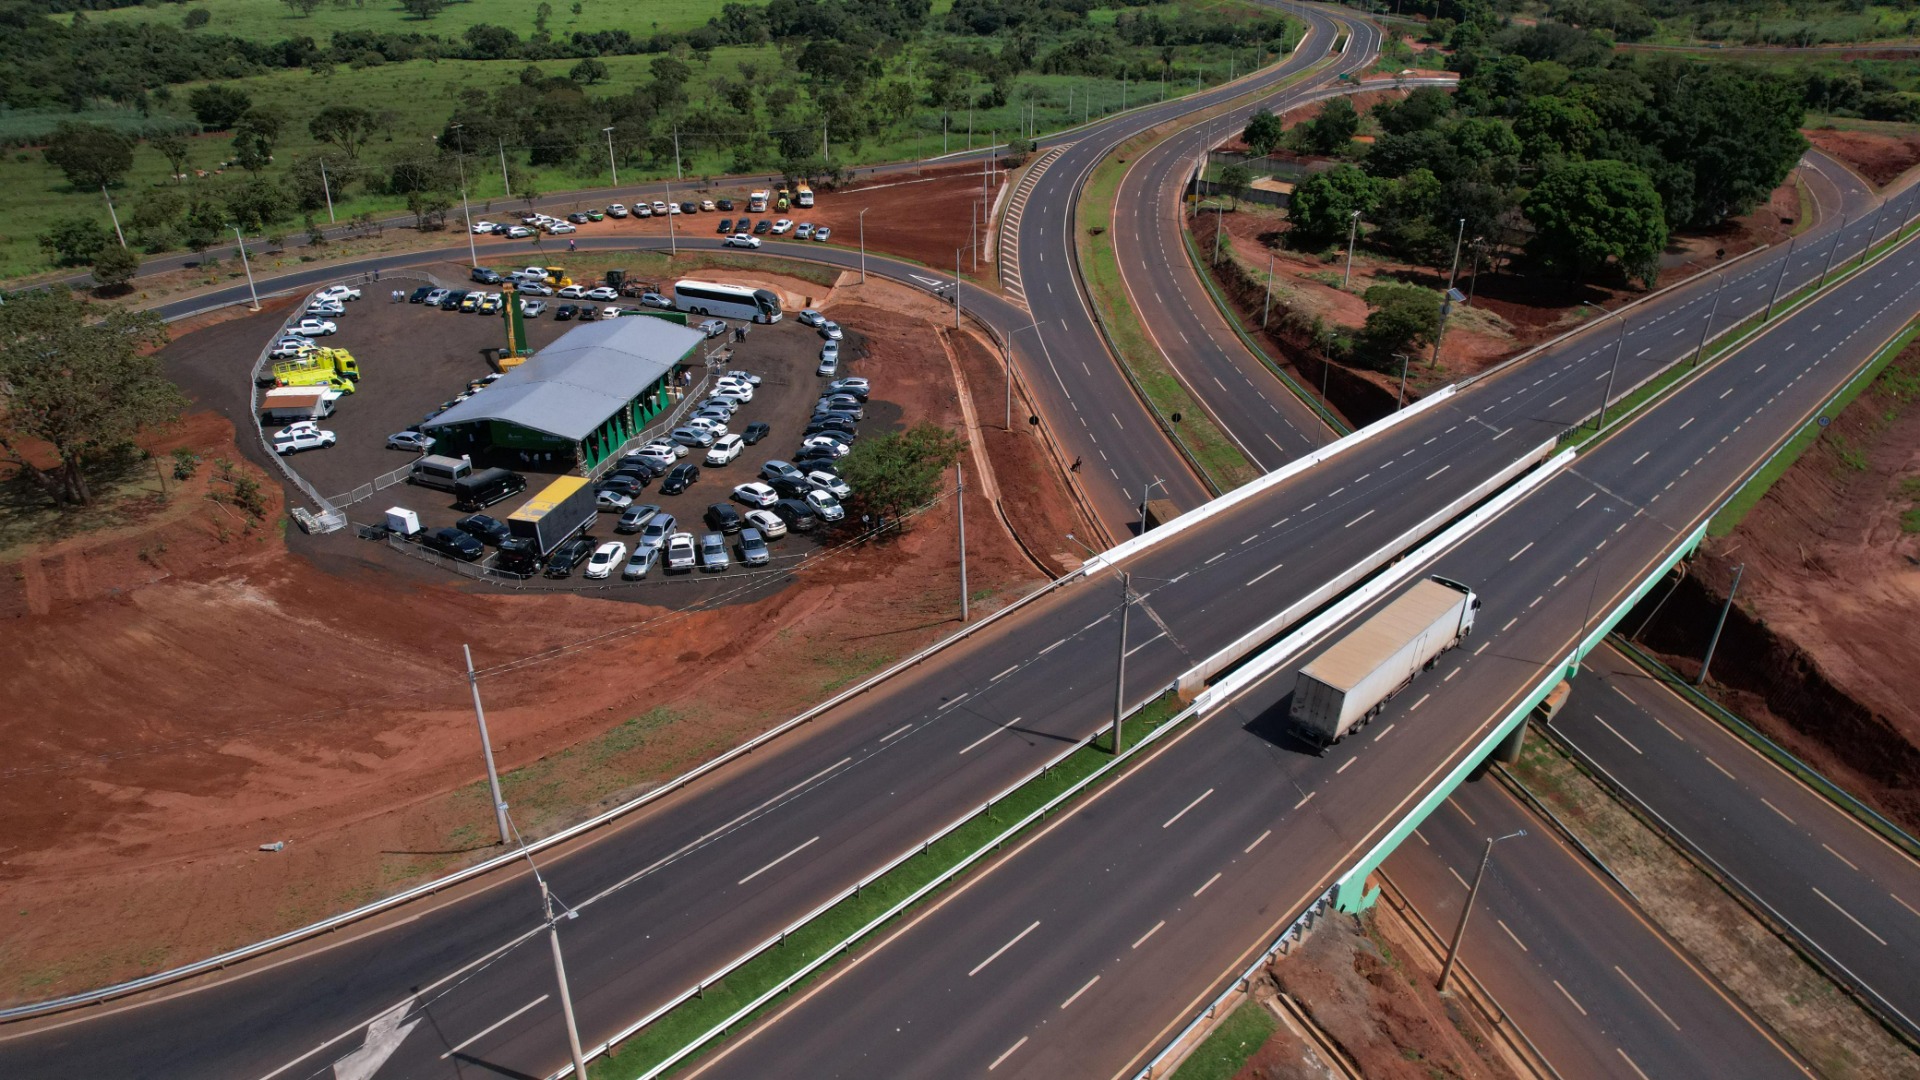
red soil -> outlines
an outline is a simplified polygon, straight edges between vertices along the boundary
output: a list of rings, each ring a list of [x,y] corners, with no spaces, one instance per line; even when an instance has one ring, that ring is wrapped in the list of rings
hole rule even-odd
[[[1883,187],[1920,163],[1920,135],[1893,136],[1867,132],[1826,129],[1810,129],[1802,132],[1816,148],[1842,161],[1877,187]]]

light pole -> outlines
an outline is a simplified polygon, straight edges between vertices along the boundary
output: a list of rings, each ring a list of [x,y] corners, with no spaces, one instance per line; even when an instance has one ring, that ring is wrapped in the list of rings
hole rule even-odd
[[[1357,225],[1361,215],[1361,211],[1354,210],[1350,212],[1350,231],[1345,270],[1343,277],[1343,289],[1349,287],[1354,254],[1354,249],[1357,237]]]
[[[117,211],[104,183],[101,189],[115,229],[119,244],[124,250],[127,246],[117,215]]]
[[[1448,282],[1448,291],[1451,292],[1455,287],[1461,247],[1464,239],[1464,232],[1465,218],[1461,217],[1459,221],[1456,239]]]
[[[556,978],[575,1076],[584,1080],[587,1074],[563,959],[550,888],[544,878],[537,876],[540,885]],[[565,917],[570,920],[578,917],[578,911],[568,908]]]
[[[1040,339],[1040,324],[1037,318],[1034,322],[1010,332],[1007,337],[1007,345],[1003,346],[1003,360],[1005,367],[1005,394],[1006,408],[1005,429],[1011,432],[1011,342],[1013,337],[1019,333],[1029,330],[1033,330],[1044,352],[1044,341]]]
[[[1702,331],[1691,366],[1696,368],[1702,359],[1704,347],[1708,340],[1713,320],[1717,314],[1717,307],[1720,296],[1726,285],[1726,277],[1721,270],[1714,268],[1706,268],[1719,278],[1719,284],[1715,289],[1708,317]]]
[[[1837,252],[1838,245],[1844,233],[1847,223],[1847,216],[1843,214],[1840,224],[1836,230],[1833,242],[1830,246],[1829,254],[1824,264],[1817,288],[1823,287]]]
[[[1143,535],[1147,528],[1146,520],[1147,516],[1147,508],[1151,492],[1156,487],[1165,487],[1165,481],[1158,477],[1148,484],[1143,491],[1142,501],[1140,509],[1141,516],[1140,520],[1139,533]]]
[[[866,266],[866,256],[864,244],[864,215],[871,208],[864,208],[859,212],[858,219],[860,253],[861,283],[865,284],[867,279]]]
[[[1784,282],[1784,278],[1791,264],[1792,255],[1798,234],[1790,236],[1789,245],[1774,286],[1770,294],[1763,317],[1763,322],[1770,319]]]
[[[1404,398],[1410,360],[1410,354],[1395,354],[1402,362],[1402,370],[1400,378],[1396,406],[1396,412],[1404,407]]]
[[[335,212],[330,192],[330,182],[326,168],[325,158],[321,157],[318,162],[323,182],[323,194],[325,198],[328,210],[330,224],[336,224]]]
[[[1474,254],[1471,266],[1469,290],[1465,306],[1471,306],[1477,289],[1478,265],[1485,253],[1486,242],[1483,237],[1478,236],[1470,244]]]
[[[1269,265],[1265,286],[1265,298],[1263,304],[1262,328],[1265,329],[1268,325],[1270,314],[1272,292],[1273,272],[1275,258],[1274,253],[1270,252]]]
[[[1128,619],[1132,598],[1130,586],[1130,573],[1121,570],[1118,574],[1122,589],[1120,613],[1120,627],[1114,709],[1111,730],[1111,752],[1116,756],[1122,752],[1122,720],[1124,713],[1124,688],[1128,633]],[[1067,533],[1067,537],[1097,558],[1098,553],[1072,533]]]
[[[245,244],[244,236],[237,225],[231,225],[239,242],[239,252],[248,281],[251,300],[249,311],[256,312],[261,311],[253,276],[251,272]]]
[[[1584,304],[1602,312],[1603,317],[1614,317],[1619,319],[1621,328],[1614,356],[1603,395],[1596,424],[1596,432],[1604,427],[1605,415],[1621,358],[1627,333],[1627,325],[1625,319],[1616,312],[1605,309],[1589,302],[1583,301]]]
[[[1487,839],[1482,858],[1450,946],[1437,987],[1440,992],[1444,992],[1457,961],[1459,949],[1476,899],[1489,864],[1493,846],[1500,841],[1527,836],[1526,830],[1522,829],[1505,835]]]
[[[964,477],[963,466],[956,462],[956,515],[958,524],[961,614],[961,622],[966,623],[969,613],[969,602],[966,566],[966,542],[964,518]]]
[[[1884,198],[1876,213],[1870,229],[1868,238],[1864,246],[1859,265],[1863,267],[1871,251],[1872,245],[1877,236],[1878,226],[1886,208],[1886,203]]]
[[[511,843],[507,813],[508,805],[503,799],[474,667],[469,645],[462,645],[467,667],[467,676],[472,694],[488,778],[501,844],[505,846]]]
[[[1708,672],[1712,658],[1725,625],[1735,594],[1744,571],[1744,563],[1735,568],[1733,580],[1697,677],[1694,681],[1696,686],[1703,684]]]
[[[470,252],[470,266],[478,267],[477,250],[474,243],[470,210],[464,171],[463,139],[455,147],[457,164],[461,183],[463,212],[465,226]],[[457,123],[449,125],[449,132],[458,132],[464,126]]]
[[[617,188],[618,184],[617,164],[612,137],[612,133],[615,129],[614,125],[603,128],[603,134],[606,134],[609,155],[610,169],[612,176],[612,185]]]

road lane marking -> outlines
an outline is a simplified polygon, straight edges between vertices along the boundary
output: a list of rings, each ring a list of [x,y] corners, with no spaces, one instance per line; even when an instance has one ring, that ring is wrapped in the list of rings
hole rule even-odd
[[[1249,587],[1282,568],[1282,564],[1277,564],[1268,570],[1261,573],[1246,583]]]
[[[1217,872],[1211,877],[1191,895],[1196,898],[1203,893],[1214,883],[1219,880],[1224,872]]]
[[[1271,835],[1272,830],[1269,829],[1264,832],[1245,848],[1243,850],[1243,854],[1250,854],[1252,850],[1256,847]]]
[[[1410,713],[1416,710],[1431,697],[1431,692],[1425,694],[1406,710]]]
[[[993,676],[990,682],[998,680],[1018,669],[1019,665],[1016,664]]]
[[[1580,1004],[1566,988],[1557,980],[1552,980],[1554,984],[1579,1013],[1584,1017],[1588,1015],[1587,1011]]]
[[[1616,972],[1665,1020],[1677,1031],[1681,1030],[1679,1026],[1665,1010],[1649,995],[1619,966],[1614,965]]]
[[[1369,509],[1358,517],[1347,523],[1343,528],[1349,528],[1375,513],[1374,509]]]
[[[1516,560],[1519,556],[1523,554],[1535,544],[1530,540],[1527,544],[1517,551],[1509,558],[1509,562]]]
[[[1690,417],[1682,424],[1675,430],[1684,430],[1693,423],[1696,417]]]
[[[1167,636],[1164,630],[1127,650],[1126,655],[1131,656],[1142,649]]]
[[[1450,874],[1452,874],[1462,887],[1468,889],[1471,893],[1471,888],[1464,878],[1453,868],[1449,865],[1448,869]]]
[[[1068,1007],[1096,983],[1099,981],[1101,976],[1096,975],[1086,983],[1060,1005],[1059,1009],[1064,1010]]]
[[[1908,904],[1896,894],[1889,892],[1888,895],[1894,899],[1899,904],[1917,916],[1920,916],[1920,911]]]
[[[1336,770],[1336,774],[1344,773],[1358,758],[1350,758],[1337,769]]]
[[[994,735],[1006,730],[1020,721],[1021,717],[1016,717],[1011,720],[996,727],[961,750],[959,754],[963,755],[972,749],[976,748]]]
[[[1575,508],[1577,510],[1583,508],[1597,496],[1597,492],[1590,492],[1587,496],[1578,503]]]
[[[1875,933],[1845,908],[1840,905],[1817,887],[1811,887],[1813,892],[1842,914],[1869,936],[1883,946],[1887,945],[1887,941]]]
[[[1638,755],[1644,756],[1641,750],[1630,740],[1596,713],[1593,718],[1623,742]]]
[[[1450,464],[1448,465],[1444,465],[1426,478],[1429,481],[1442,474],[1450,468]]]
[[[911,729],[913,725],[911,722],[882,737],[879,742],[884,743]]]
[[[1644,452],[1634,459],[1634,460],[1631,464],[1636,466],[1646,459],[1650,455],[1650,451],[1644,451]]]
[[[967,973],[970,978],[990,964],[1011,948],[1040,925],[1040,920],[1035,920],[1029,926],[1003,945],[974,968]]]
[[[1168,828],[1188,812],[1211,795],[1215,789],[1210,788],[1199,796],[1163,824],[1162,829]]]
[[[737,882],[737,885],[743,885],[783,862],[789,858],[815,843],[820,837],[816,836],[779,857]]]
[[[1847,865],[1858,873],[1858,867],[1839,852],[1823,842],[1822,847],[1835,857]]]
[[[1622,1048],[1616,1047],[1616,1052],[1628,1065],[1641,1080],[1650,1080],[1645,1072],[1639,1068],[1637,1064],[1630,1058]]]
[[[1684,743],[1686,741],[1683,736],[1668,725],[1657,716],[1653,716],[1654,721],[1677,740]]]
[[[1317,792],[1309,792],[1306,796],[1299,800],[1293,807],[1294,810],[1298,810],[1311,800]]]
[[[1760,797],[1760,801],[1770,809],[1790,823],[1797,824],[1794,819],[1769,801],[1765,797]]]
[[[465,1048],[549,999],[549,994],[542,995],[440,1055],[440,1059],[444,1060]]]
[[[951,699],[938,707],[936,711],[942,711],[956,705],[970,696],[970,691],[968,692],[963,692],[956,697]]]
[[[1530,950],[1503,920],[1496,918],[1496,921],[1507,934],[1523,952],[1530,952]]]
[[[1134,942],[1130,948],[1136,950],[1166,924],[1164,919],[1157,923],[1138,939]]]
[[[1225,556],[1227,552],[1221,552],[1205,561],[1204,565],[1210,565],[1214,562]]]
[[[1378,742],[1393,730],[1396,724],[1391,723],[1374,737],[1373,741]]]
[[[1514,624],[1517,623],[1517,616],[1510,619],[1509,622],[1502,627],[1500,632],[1504,633],[1511,629]]]
[[[994,1070],[1010,1056],[1028,1041],[1029,1036],[1023,1036],[1015,1043],[994,1060],[989,1066],[989,1072]]]
[[[1737,781],[1737,777],[1709,756],[1702,755],[1706,761],[1729,779]]]

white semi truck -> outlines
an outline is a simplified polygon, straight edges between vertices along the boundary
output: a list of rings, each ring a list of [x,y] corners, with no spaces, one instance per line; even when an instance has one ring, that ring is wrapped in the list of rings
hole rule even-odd
[[[1470,634],[1480,602],[1468,586],[1439,576],[1421,581],[1323,652],[1299,672],[1289,714],[1296,733],[1323,751],[1377,716],[1387,701],[1410,684],[1420,672],[1431,667],[1444,652],[1462,643]]]

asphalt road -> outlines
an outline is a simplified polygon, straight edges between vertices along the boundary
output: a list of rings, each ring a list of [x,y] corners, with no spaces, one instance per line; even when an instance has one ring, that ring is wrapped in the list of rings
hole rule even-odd
[[[1740,1061],[1743,1075],[1804,1076],[1797,1058],[1687,956],[1644,920],[1632,901],[1490,777],[1461,787],[1386,863],[1387,872],[1440,935],[1451,937],[1488,839],[1525,829],[1528,835],[1497,843],[1461,949],[1461,958],[1549,1063],[1564,1077],[1622,1076],[1671,1077],[1722,1075],[1727,1061]]]
[[[1672,834],[1707,858],[1718,872],[1752,895],[1842,977],[1860,984],[1911,1031],[1920,1034],[1920,982],[1913,979],[1912,958],[1920,955],[1920,865],[1801,783],[1620,654],[1608,649],[1594,652],[1554,725],[1559,734],[1626,790]]]

